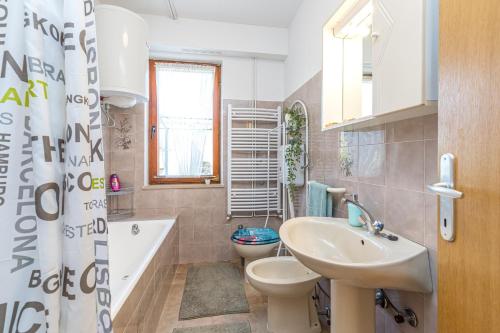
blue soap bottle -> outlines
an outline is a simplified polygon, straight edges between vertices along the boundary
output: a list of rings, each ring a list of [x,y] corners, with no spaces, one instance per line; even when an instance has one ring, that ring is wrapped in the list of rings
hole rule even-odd
[[[363,215],[363,213],[361,209],[355,205],[349,202],[347,202],[348,215],[348,224],[354,227],[361,227],[364,225],[359,221],[359,217]],[[358,195],[356,194],[347,194],[344,196],[349,197],[347,196],[352,197],[352,201],[357,202],[358,202]]]
[[[354,227],[361,227],[364,225],[359,221],[359,217],[363,214],[361,210],[356,206],[351,203],[347,203],[348,211],[348,224]]]

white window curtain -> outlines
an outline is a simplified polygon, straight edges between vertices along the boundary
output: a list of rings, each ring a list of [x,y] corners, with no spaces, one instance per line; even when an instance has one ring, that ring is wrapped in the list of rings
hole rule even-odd
[[[180,177],[199,176],[204,173],[204,162],[211,157],[212,148],[213,114],[213,95],[215,70],[214,66],[210,66],[198,64],[174,63],[157,63],[158,118],[160,122],[159,132],[159,153],[163,155],[159,157],[159,162],[165,164],[159,168],[164,172],[163,176],[176,176]]]
[[[175,157],[177,160],[177,172],[173,172],[184,176],[195,175],[201,175],[202,171],[202,158],[206,140],[204,133],[197,131],[177,129],[172,130],[173,144],[175,148]]]
[[[109,281],[102,135],[100,113],[94,9],[93,0],[11,0],[0,2],[0,53],[2,68],[0,80],[0,329],[4,332],[55,332],[68,333],[111,332]],[[89,103],[76,103],[75,96],[84,97]]]

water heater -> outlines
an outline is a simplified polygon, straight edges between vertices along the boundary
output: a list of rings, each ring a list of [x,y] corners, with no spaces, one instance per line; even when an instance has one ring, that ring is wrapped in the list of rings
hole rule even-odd
[[[100,80],[100,92],[105,102],[119,107],[126,108],[148,100],[148,58],[149,54],[147,44],[147,25],[143,18],[129,10],[117,6],[107,5],[98,5],[95,10],[98,46],[98,56]]]

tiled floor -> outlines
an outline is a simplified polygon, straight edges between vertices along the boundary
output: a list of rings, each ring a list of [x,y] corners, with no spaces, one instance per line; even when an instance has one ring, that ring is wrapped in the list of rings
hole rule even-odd
[[[247,321],[251,324],[252,333],[268,333],[266,328],[267,316],[267,298],[261,295],[247,283],[245,283],[245,289],[250,308],[250,313],[240,314],[234,314],[179,321],[178,317],[184,286],[189,265],[179,265],[178,267],[158,325],[157,333],[172,333],[174,328],[188,327],[209,325],[232,322]],[[323,333],[330,332],[327,330],[323,330]]]

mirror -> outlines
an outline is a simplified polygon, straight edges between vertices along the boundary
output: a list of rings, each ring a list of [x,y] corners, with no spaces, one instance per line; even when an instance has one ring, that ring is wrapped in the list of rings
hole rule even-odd
[[[324,129],[349,121],[372,116],[373,112],[372,55],[372,15],[373,11],[372,2],[368,0],[359,0],[355,1],[346,1],[325,26],[323,32],[323,84],[322,107],[322,124]]]
[[[362,52],[363,56],[362,61],[362,94],[361,117],[370,116],[373,112],[373,95],[372,91],[373,87],[372,76],[372,39],[371,34],[372,30],[370,25],[367,35],[363,38],[362,45]]]

